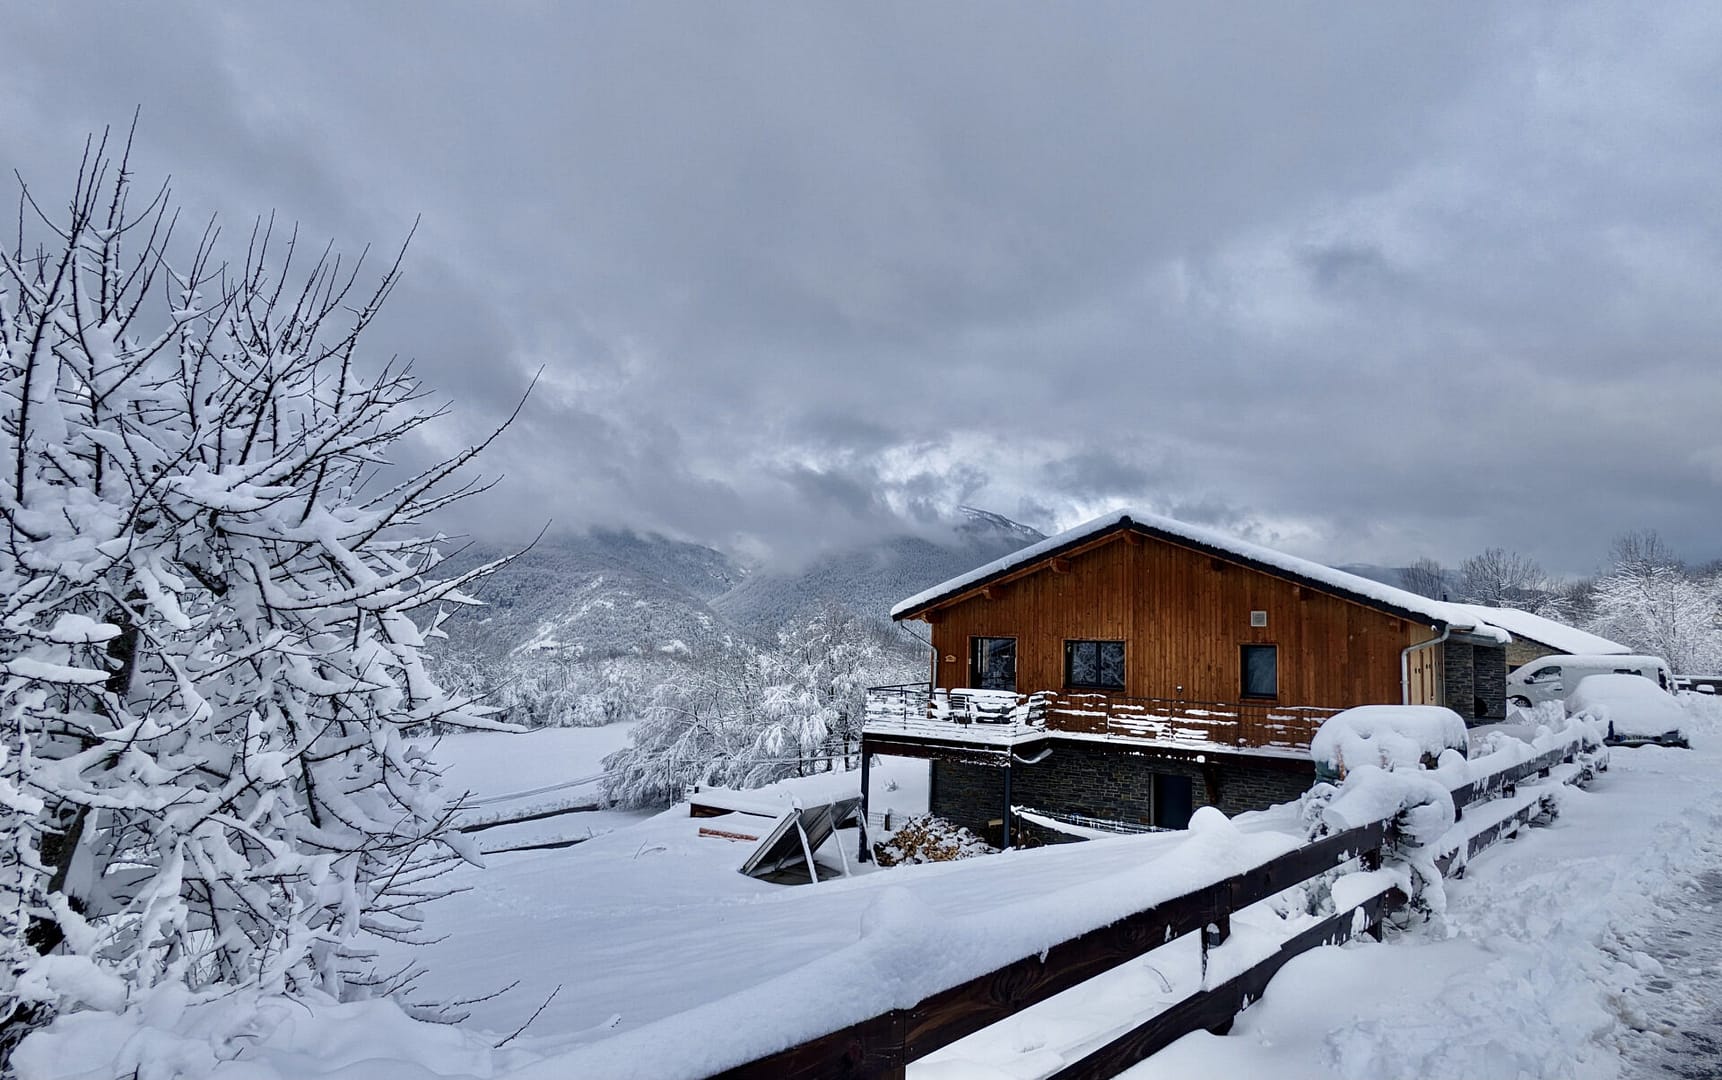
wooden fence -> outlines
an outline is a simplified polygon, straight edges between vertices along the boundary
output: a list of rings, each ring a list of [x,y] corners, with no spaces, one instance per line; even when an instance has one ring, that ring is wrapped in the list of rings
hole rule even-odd
[[[1225,942],[1232,913],[1359,858],[1366,869],[1376,869],[1395,834],[1392,821],[1377,821],[1324,837],[1255,867],[1088,932],[979,977],[932,994],[908,1009],[894,1009],[780,1052],[717,1074],[712,1080],[823,1080],[827,1078],[903,1078],[907,1064],[1189,933],[1200,932],[1204,971],[1208,949]],[[1261,996],[1270,979],[1289,959],[1317,947],[1349,940],[1361,925],[1379,939],[1384,914],[1407,899],[1390,887],[1292,936],[1268,957],[1219,985],[1194,993],[1052,1075],[1057,1080],[1111,1078],[1187,1034],[1200,1030],[1225,1031],[1238,1011]],[[1514,792],[1517,783],[1530,776],[1548,776],[1554,766],[1574,760],[1586,747],[1575,741],[1475,780],[1453,791],[1456,810]],[[1536,820],[1544,801],[1536,799],[1469,836],[1465,860],[1525,824]],[[1456,852],[1441,861],[1443,871],[1459,860]]]

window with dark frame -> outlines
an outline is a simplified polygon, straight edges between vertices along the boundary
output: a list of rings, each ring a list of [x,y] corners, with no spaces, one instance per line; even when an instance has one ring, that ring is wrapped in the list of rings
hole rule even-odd
[[[1243,698],[1278,698],[1277,670],[1277,645],[1246,644],[1241,646],[1241,693]]]
[[[1125,649],[1122,641],[1074,640],[1065,642],[1065,687],[1075,689],[1121,690],[1125,688]]]

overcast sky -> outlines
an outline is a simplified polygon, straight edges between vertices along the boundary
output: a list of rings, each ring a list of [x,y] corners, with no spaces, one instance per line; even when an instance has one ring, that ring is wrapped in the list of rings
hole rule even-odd
[[[224,214],[232,235],[271,207],[346,250],[397,243],[422,214],[403,286],[371,340],[377,355],[407,354],[456,407],[440,435],[450,446],[495,422],[541,365],[545,380],[487,463],[507,481],[463,525],[509,538],[543,523],[646,527],[747,552],[793,552],[874,533],[901,516],[968,501],[1050,530],[1118,505],[1141,505],[1330,561],[1455,560],[1490,544],[1519,549],[1567,572],[1592,569],[1616,531],[1653,526],[1693,559],[1722,555],[1722,12],[1716,4],[1383,5],[627,4],[4,4],[0,49],[0,160],[44,192],[64,192],[86,132],[143,110],[139,175],[170,174],[187,209]]]

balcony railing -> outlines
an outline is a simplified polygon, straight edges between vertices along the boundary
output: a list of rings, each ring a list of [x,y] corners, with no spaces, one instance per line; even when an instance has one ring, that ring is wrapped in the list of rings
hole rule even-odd
[[[879,734],[905,734],[989,743],[1011,742],[1047,731],[1189,747],[1307,748],[1320,724],[1339,709],[1251,702],[1229,703],[1046,691],[1024,694],[1008,691],[969,689],[936,689],[924,684],[908,684],[868,689],[866,730]]]

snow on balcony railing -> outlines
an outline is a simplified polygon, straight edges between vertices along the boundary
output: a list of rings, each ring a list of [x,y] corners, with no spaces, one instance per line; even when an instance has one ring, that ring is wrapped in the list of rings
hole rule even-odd
[[[878,734],[897,734],[988,743],[1007,742],[1048,731],[1190,747],[1306,748],[1321,723],[1339,709],[1259,703],[1221,703],[1043,691],[1030,694],[980,689],[934,689],[922,683],[869,689],[867,701],[867,731]]]
[[[1042,734],[1045,729],[1045,695],[1025,695],[1010,691],[975,689],[934,689],[924,683],[869,688],[867,692],[866,731],[877,734],[892,734],[944,739],[957,738],[976,743],[1008,743]]]

